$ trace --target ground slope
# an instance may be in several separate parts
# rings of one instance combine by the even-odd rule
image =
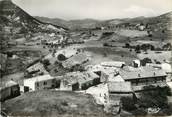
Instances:
[[[92,97],[89,95],[80,94],[72,92],[68,92],[52,91],[48,90],[50,91],[43,91],[28,93],[22,95],[18,97],[8,101],[2,104],[2,107],[7,109],[6,110],[7,114],[9,114],[21,116],[30,116],[28,115],[35,116],[44,116],[63,117],[72,117],[73,114],[73,117],[79,116],[77,117],[99,117],[103,115],[105,116],[103,117],[109,117],[109,115],[105,115],[105,114],[102,107],[97,105],[94,101],[93,97]]]

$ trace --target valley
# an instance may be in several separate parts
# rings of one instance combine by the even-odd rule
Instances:
[[[75,20],[65,20],[57,18],[51,18],[36,16],[32,16],[15,4],[10,0],[2,0],[0,3],[0,60],[0,77],[2,82],[0,86],[1,112],[2,117],[5,115],[12,116],[48,116],[69,117],[73,116],[84,117],[109,117],[120,116],[124,117],[131,116],[161,115],[166,116],[172,115],[172,88],[170,84],[172,83],[172,52],[172,12],[153,17],[142,17],[118,19],[100,20],[91,19]]]

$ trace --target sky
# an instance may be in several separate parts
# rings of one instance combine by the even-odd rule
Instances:
[[[128,18],[135,17],[144,16],[148,17],[155,16],[172,11],[172,0],[12,0],[12,1],[31,15],[34,16],[41,16],[53,18],[59,18],[67,20],[79,19],[83,19],[87,18],[103,20],[109,19],[122,18]]]

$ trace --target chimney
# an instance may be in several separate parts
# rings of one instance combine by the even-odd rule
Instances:
[[[156,75],[155,71],[154,73],[154,77]]]

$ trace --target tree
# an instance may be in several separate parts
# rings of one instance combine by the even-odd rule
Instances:
[[[63,54],[59,54],[58,56],[58,60],[61,61],[63,61],[67,59]]]
[[[153,50],[155,50],[155,47],[152,45],[150,45],[150,49]]]
[[[141,65],[144,66],[147,64],[145,63],[152,63],[151,59],[149,58],[145,58],[141,60]]]
[[[108,43],[104,43],[103,46],[108,46]]]
[[[140,48],[141,50],[140,45],[137,45],[135,48],[135,52],[137,53],[141,53],[140,50]]]
[[[46,66],[50,65],[50,63],[48,59],[44,59],[42,62],[45,67],[48,67]]]
[[[168,106],[167,96],[171,96],[171,92],[169,88],[170,87],[165,87],[161,88],[163,87],[150,86],[146,86],[143,88],[145,91],[141,93],[141,96],[138,103],[139,103],[140,106],[146,108],[152,107],[156,107],[167,108]]]
[[[132,111],[136,109],[135,103],[133,99],[129,97],[122,97],[121,100],[123,109],[128,111]]]
[[[172,48],[172,47],[171,43],[168,43],[163,46],[163,50],[171,50]]]
[[[128,48],[130,48],[130,44],[129,43],[125,43],[125,47]]]
[[[149,47],[149,45],[147,44],[142,44],[140,48],[141,49],[145,51],[147,51],[147,50]]]

